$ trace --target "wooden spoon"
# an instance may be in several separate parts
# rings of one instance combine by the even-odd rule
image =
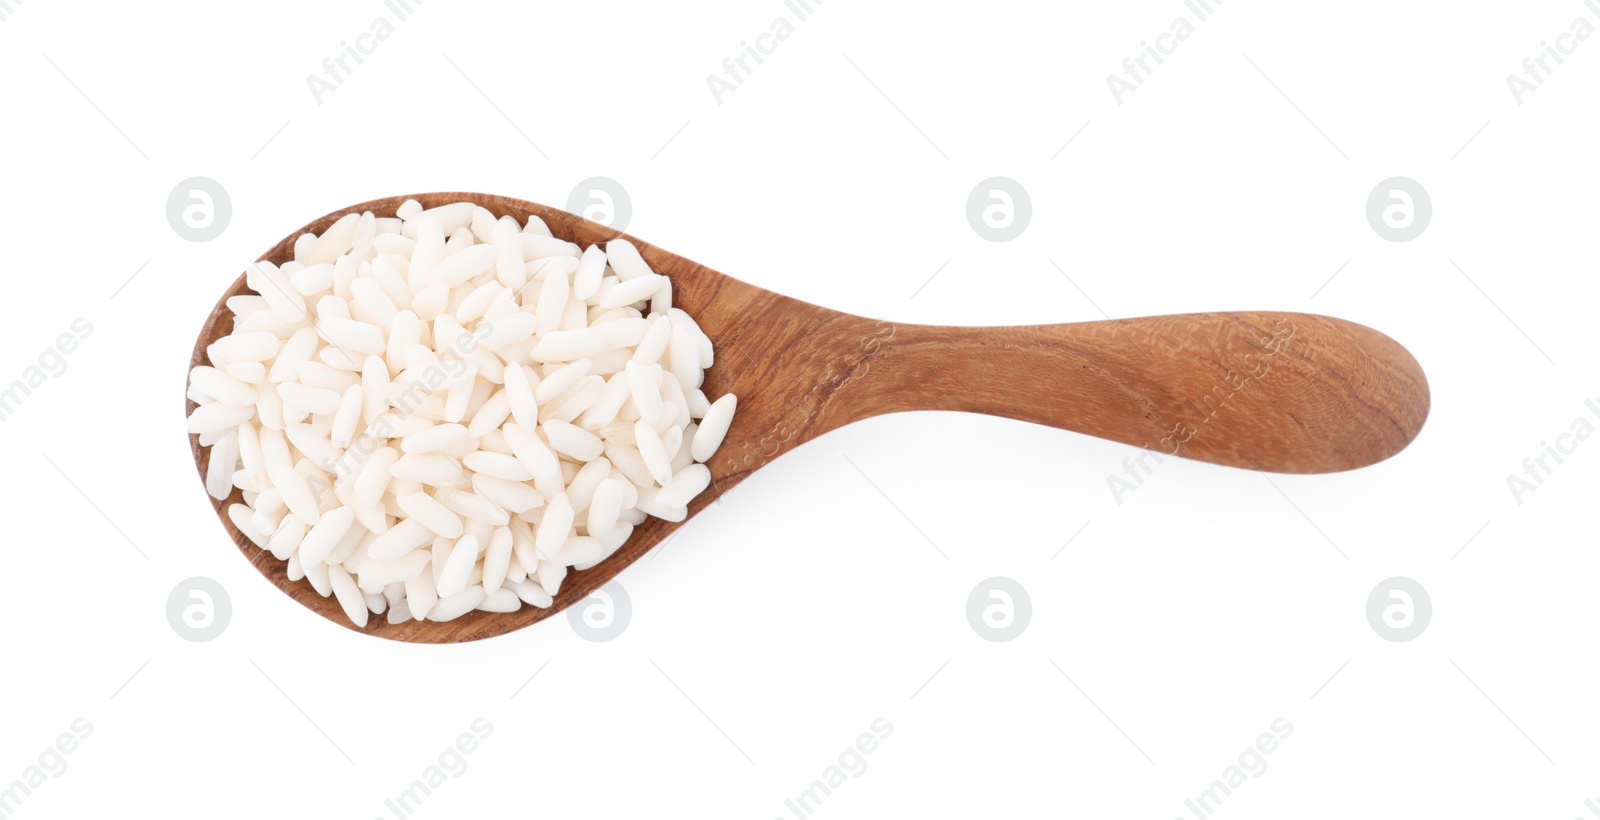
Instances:
[[[947,410],[990,414],[1044,424],[1174,455],[1230,466],[1290,473],[1334,472],[1370,465],[1398,453],[1417,435],[1429,411],[1429,391],[1423,372],[1405,347],[1360,324],[1316,315],[1268,312],[1205,313],[1069,324],[983,328],[921,326],[876,321],[818,307],[749,285],[602,225],[547,206],[500,196],[471,193],[433,193],[375,200],[335,211],[290,234],[261,258],[280,265],[292,259],[294,240],[306,232],[319,233],[350,212],[391,216],[406,198],[430,207],[470,199],[498,216],[541,217],[556,236],[586,246],[622,236],[633,242],[653,269],[672,278],[674,303],[692,315],[715,343],[716,360],[702,389],[712,399],[731,391],[739,396],[736,418],[721,448],[708,463],[714,482],[689,507],[690,518],[757,469],[810,439],[854,421],[900,410]],[[583,599],[681,526],[650,517],[614,555],[591,570],[569,573],[551,607],[506,613],[473,612],[453,621],[388,623],[380,616],[358,631],[389,639],[427,643],[472,641],[527,627]],[[299,603],[334,622],[355,630],[334,599],[321,597],[307,581],[289,582],[285,563],[253,545],[228,519],[226,506],[243,501],[237,488],[229,499],[212,505],[237,546],[264,576]],[[205,347],[233,329],[226,298],[250,292],[242,274],[217,304],[200,331],[190,367],[205,363]],[[206,451],[191,434],[192,451],[203,479]]]

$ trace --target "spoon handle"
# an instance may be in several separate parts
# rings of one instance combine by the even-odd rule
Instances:
[[[1219,464],[1287,473],[1318,473],[1345,470],[1376,463],[1400,451],[1417,435],[1429,411],[1429,391],[1422,369],[1404,347],[1381,333],[1355,323],[1316,315],[1268,312],[1218,312],[1055,325],[972,328],[860,323],[850,326],[850,342],[834,341],[856,351],[856,358],[827,398],[830,428],[854,419],[898,411],[941,410],[982,413],[1044,424],[1145,448],[1162,457],[1173,455]]]

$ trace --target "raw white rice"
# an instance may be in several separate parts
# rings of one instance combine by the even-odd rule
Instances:
[[[451,620],[473,611],[512,612],[524,605],[548,608],[570,569],[587,570],[616,552],[647,514],[677,522],[712,479],[706,465],[731,425],[737,400],[730,393],[712,401],[700,389],[715,348],[690,315],[672,306],[671,281],[651,269],[636,247],[623,239],[585,248],[555,237],[537,217],[522,225],[465,201],[428,209],[408,200],[390,217],[353,213],[295,243],[293,262],[248,265],[245,280],[255,293],[228,299],[235,330],[207,347],[208,362],[191,370],[188,394],[197,404],[187,426],[207,446],[205,486],[221,502],[238,488],[245,501],[227,506],[228,518],[250,541],[286,563],[290,580],[305,579],[359,627],[382,614],[389,623]]]

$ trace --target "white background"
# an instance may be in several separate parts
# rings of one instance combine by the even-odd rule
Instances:
[[[417,815],[775,817],[880,716],[895,730],[816,815],[1175,817],[1281,715],[1295,730],[1217,816],[1575,818],[1599,792],[1593,526],[1600,444],[1585,443],[1518,505],[1505,479],[1588,410],[1594,379],[1597,36],[1518,105],[1504,79],[1580,16],[1600,16],[1577,0],[1512,4],[1228,2],[1119,106],[1105,79],[1187,9],[1180,2],[948,6],[829,0],[719,105],[705,79],[788,9],[779,2],[555,4],[428,1],[318,106],[305,79],[388,9],[381,4],[14,1],[0,28],[0,217],[7,253],[1,384],[18,377],[79,315],[95,328],[68,365],[0,425],[6,463],[2,786],[20,775],[80,715],[95,729],[17,816],[375,817],[481,715],[495,731]],[[1308,310],[1366,323],[1405,343],[1428,371],[1434,411],[1416,443],[1390,462],[1337,476],[1270,476],[1172,459],[1119,505],[1105,482],[1136,449],[1023,423],[947,413],[884,417],[840,431],[780,459],[619,578],[633,600],[633,623],[612,643],[588,643],[561,617],[485,643],[403,646],[339,629],[286,599],[239,558],[196,481],[180,412],[186,365],[199,323],[244,264],[308,219],[361,200],[411,191],[482,190],[563,206],[575,182],[597,174],[631,192],[631,233],[755,284],[840,310],[911,323],[1022,324],[1226,309]],[[1015,242],[984,242],[965,222],[965,198],[981,178],[1016,178],[1032,194],[1032,225]],[[190,176],[213,177],[231,192],[235,216],[220,239],[193,245],[167,226],[166,196]],[[1368,592],[1391,575],[1415,578],[1432,594],[1433,623],[1408,644],[1380,640],[1364,615]],[[1013,577],[1031,594],[1033,622],[1011,643],[981,641],[965,619],[967,593],[989,576]],[[1378,180],[1413,177],[1432,194],[1433,222],[1414,242],[1385,242],[1366,222],[1365,201]],[[180,640],[163,611],[174,584],[201,574],[232,594],[233,623],[210,644]]]

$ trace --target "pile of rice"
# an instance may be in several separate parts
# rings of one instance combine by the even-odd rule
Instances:
[[[734,416],[735,395],[709,400],[700,387],[714,356],[712,343],[688,314],[672,306],[671,281],[652,271],[633,244],[620,239],[585,248],[554,237],[536,216],[523,225],[466,201],[427,209],[408,199],[392,217],[353,213],[295,243],[292,263],[249,265],[246,282],[256,294],[227,299],[235,328],[207,348],[209,363],[190,373],[188,430],[209,448],[205,487],[219,501],[242,492],[226,513],[241,533],[286,564],[291,581],[305,577],[322,596],[334,596],[352,622],[365,627],[370,614],[387,614],[388,622],[452,620],[474,610],[505,612],[550,605],[570,567],[582,571],[608,558],[649,515],[678,522],[712,477],[704,462],[718,449]]]

